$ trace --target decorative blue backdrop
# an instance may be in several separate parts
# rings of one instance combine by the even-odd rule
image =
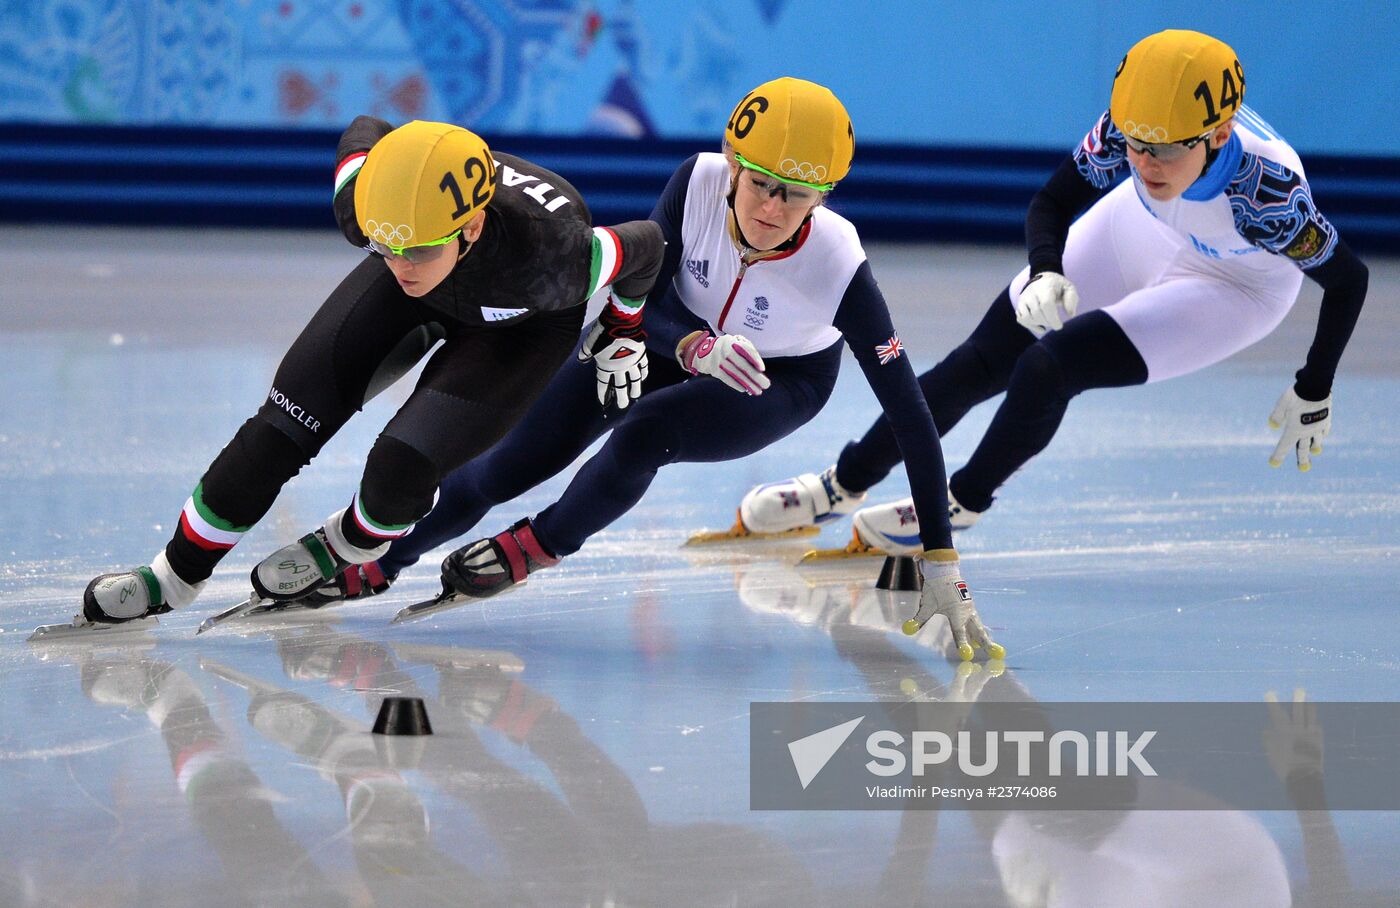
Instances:
[[[1114,0],[963,3],[905,0],[864,4],[819,0],[359,0],[0,0],[0,120],[57,123],[335,128],[362,111],[398,122],[417,117],[454,121],[486,133],[690,137],[716,134],[735,99],[756,83],[785,72],[827,83],[848,103],[860,139],[885,142],[1067,149],[1104,108],[1113,67],[1132,41],[1161,27],[1196,27],[1233,43],[1249,74],[1249,100],[1304,153],[1400,154],[1400,119],[1382,115],[1400,101],[1400,24],[1378,3],[1279,4],[1247,2],[1208,5],[1175,0],[1133,5]]]
[[[568,175],[601,221],[644,216],[677,163],[696,149],[714,149],[731,106],[752,86],[784,73],[832,86],[852,113],[857,136],[856,167],[832,201],[870,237],[1016,241],[1030,195],[1102,113],[1117,62],[1135,39],[1164,27],[1194,27],[1229,39],[1247,67],[1249,102],[1302,151],[1318,201],[1354,246],[1400,252],[1400,77],[1400,26],[1384,5],[1346,0],[1324,4],[1156,2],[1139,5],[1109,0],[962,3],[904,0],[860,4],[826,0],[216,0],[0,0],[0,220],[330,226],[329,187],[336,137],[352,116],[367,111],[397,123],[420,117],[467,124],[501,147]]]

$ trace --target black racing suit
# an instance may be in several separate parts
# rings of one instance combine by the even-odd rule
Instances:
[[[363,480],[341,526],[351,543],[368,548],[401,534],[431,509],[439,478],[491,446],[522,416],[578,342],[587,300],[597,272],[598,245],[587,206],[575,188],[558,175],[512,155],[497,154],[497,187],[487,208],[483,232],[440,285],[418,299],[405,294],[381,257],[371,254],[332,292],[282,359],[266,401],[220,453],[203,476],[166,551],[171,566],[188,584],[203,581],[238,538],[268,511],[281,489],[370,397],[408,370],[440,339],[443,343],[426,365],[413,392],[384,429],[367,456]],[[645,297],[659,268],[664,244],[659,229],[646,220],[610,228],[620,250],[612,285],[621,297]],[[341,139],[338,160],[368,149],[392,128],[385,121],[359,116]],[[349,240],[364,243],[353,214],[353,180],[336,194],[336,214]],[[213,527],[224,532],[200,534],[199,527]]]

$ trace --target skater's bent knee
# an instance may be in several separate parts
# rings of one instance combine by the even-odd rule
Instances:
[[[675,460],[679,452],[674,432],[665,418],[628,419],[614,430],[603,450],[621,467],[628,470],[652,471]]]
[[[1073,387],[1060,358],[1043,342],[1037,342],[1029,347],[1019,358],[1011,378],[1011,388],[1023,391],[1034,391],[1059,399],[1068,399],[1083,389]]]
[[[366,511],[376,517],[394,523],[408,523],[416,521],[431,509],[441,475],[439,466],[417,449],[393,437],[381,434],[368,454],[360,492]]]

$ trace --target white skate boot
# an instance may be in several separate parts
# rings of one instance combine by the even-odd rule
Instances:
[[[747,492],[741,501],[735,526],[722,533],[704,532],[693,534],[687,544],[750,538],[766,538],[816,535],[820,524],[853,513],[865,499],[866,493],[853,493],[841,487],[835,477],[835,465],[818,474],[809,473],[778,482],[758,486]]]
[[[205,620],[196,631],[196,636],[228,621],[246,616],[297,608],[317,609],[344,601],[345,597],[335,595],[313,596],[322,588],[335,584],[337,577],[352,566],[376,560],[386,554],[392,542],[386,541],[373,548],[358,548],[346,538],[340,528],[344,509],[329,517],[325,525],[263,559],[253,570],[250,577],[253,591],[245,601]]]
[[[376,560],[386,554],[391,543],[387,541],[371,549],[357,547],[346,538],[340,530],[343,510],[332,515],[325,525],[268,556],[253,569],[250,579],[255,593],[259,598],[273,602],[285,603],[303,599],[324,586],[331,583],[348,567]],[[323,598],[317,604],[339,600],[335,598]]]
[[[157,625],[156,616],[187,605],[193,601],[205,584],[188,584],[175,574],[162,550],[149,565],[126,571],[100,575],[92,580],[84,591],[82,609],[69,624],[44,625],[37,628],[29,640],[54,639],[72,634],[145,628]]]
[[[824,560],[875,555],[913,555],[922,551],[919,520],[911,497],[896,501],[861,509],[854,514],[852,540],[842,549],[813,550],[802,557],[802,561]],[[953,532],[959,532],[972,526],[983,514],[964,507],[948,492],[949,520]]]

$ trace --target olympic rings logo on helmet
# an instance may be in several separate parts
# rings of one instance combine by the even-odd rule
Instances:
[[[1122,125],[1122,131],[1127,136],[1147,143],[1160,144],[1168,142],[1168,130],[1164,127],[1138,123],[1132,120],[1125,120]]]
[[[818,184],[826,182],[827,167],[823,165],[815,165],[806,161],[798,162],[792,158],[785,158],[778,165],[779,172],[788,177],[807,183]]]
[[[368,237],[386,246],[403,248],[409,245],[413,237],[414,232],[411,226],[406,224],[395,224],[368,219],[364,224]]]

